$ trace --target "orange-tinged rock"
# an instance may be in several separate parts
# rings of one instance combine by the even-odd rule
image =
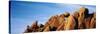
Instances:
[[[65,28],[66,26],[66,30],[73,30],[75,25],[75,20],[73,16],[71,14],[68,18],[67,22]]]
[[[75,12],[72,14],[71,14],[67,12],[64,13],[59,15],[56,15],[52,16],[49,20],[48,18],[48,22],[47,20],[46,22],[43,26],[42,24],[39,26],[37,21],[35,22],[30,26],[29,25],[25,31],[26,32],[42,32],[55,31],[69,30],[81,29],[85,29],[96,28],[96,13],[95,12],[90,14],[89,15],[89,10],[87,8],[83,7],[81,8],[76,12]]]

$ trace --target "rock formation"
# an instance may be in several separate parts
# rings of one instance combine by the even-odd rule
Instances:
[[[77,11],[76,11],[72,14],[71,14],[67,12],[64,13],[59,15],[52,16],[44,25],[42,24],[38,25],[38,21],[34,22],[31,26],[27,26],[26,31],[25,29],[25,33],[34,32],[42,32],[55,31],[69,30],[81,29],[85,29],[96,28],[96,12],[91,13],[90,15],[89,12],[88,8],[83,7],[81,8]]]

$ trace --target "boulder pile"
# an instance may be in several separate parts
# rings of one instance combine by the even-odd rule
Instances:
[[[38,25],[38,21],[34,22],[31,26],[28,25],[25,31],[25,33],[36,32],[44,32],[53,31],[57,31],[70,30],[83,29],[87,29],[96,28],[96,12],[94,12],[90,14],[88,8],[82,7],[77,11],[76,11],[72,14],[71,14],[67,12],[64,13],[59,15],[52,16],[44,25],[42,24]]]

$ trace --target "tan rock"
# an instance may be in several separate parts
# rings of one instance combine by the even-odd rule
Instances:
[[[47,32],[50,31],[50,30],[49,26],[45,28],[43,32]]]
[[[85,28],[84,24],[85,26],[85,18],[88,13],[88,9],[83,7],[79,9],[79,13],[78,24],[78,28],[80,29],[84,29]]]
[[[66,27],[66,30],[73,30],[75,25],[75,20],[73,16],[71,14],[68,18],[68,20],[65,27]]]
[[[94,12],[93,17],[91,20],[90,24],[90,28],[96,28],[96,12],[95,14]]]
[[[39,27],[38,22],[39,21],[34,22],[31,26],[27,26],[27,29],[24,31],[28,33],[29,32],[42,32],[55,31],[69,30],[81,29],[85,29],[96,28],[96,13],[95,12],[91,14],[89,14],[89,12],[87,8],[83,7],[81,8],[76,12],[75,12],[72,14],[71,14],[67,12],[64,13],[59,15],[55,15],[53,16],[49,19],[48,20],[44,25],[40,25]]]

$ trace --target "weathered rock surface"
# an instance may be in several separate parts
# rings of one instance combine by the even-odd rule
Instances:
[[[89,15],[89,11],[88,8],[83,7],[81,8],[77,11],[72,14],[71,14],[67,12],[66,12],[63,14],[52,16],[44,25],[42,24],[38,25],[38,21],[37,21],[30,26],[27,26],[27,30],[26,28],[25,33],[34,32],[42,32],[55,31],[69,30],[81,29],[85,29],[96,28],[96,12],[94,12],[90,14]]]

